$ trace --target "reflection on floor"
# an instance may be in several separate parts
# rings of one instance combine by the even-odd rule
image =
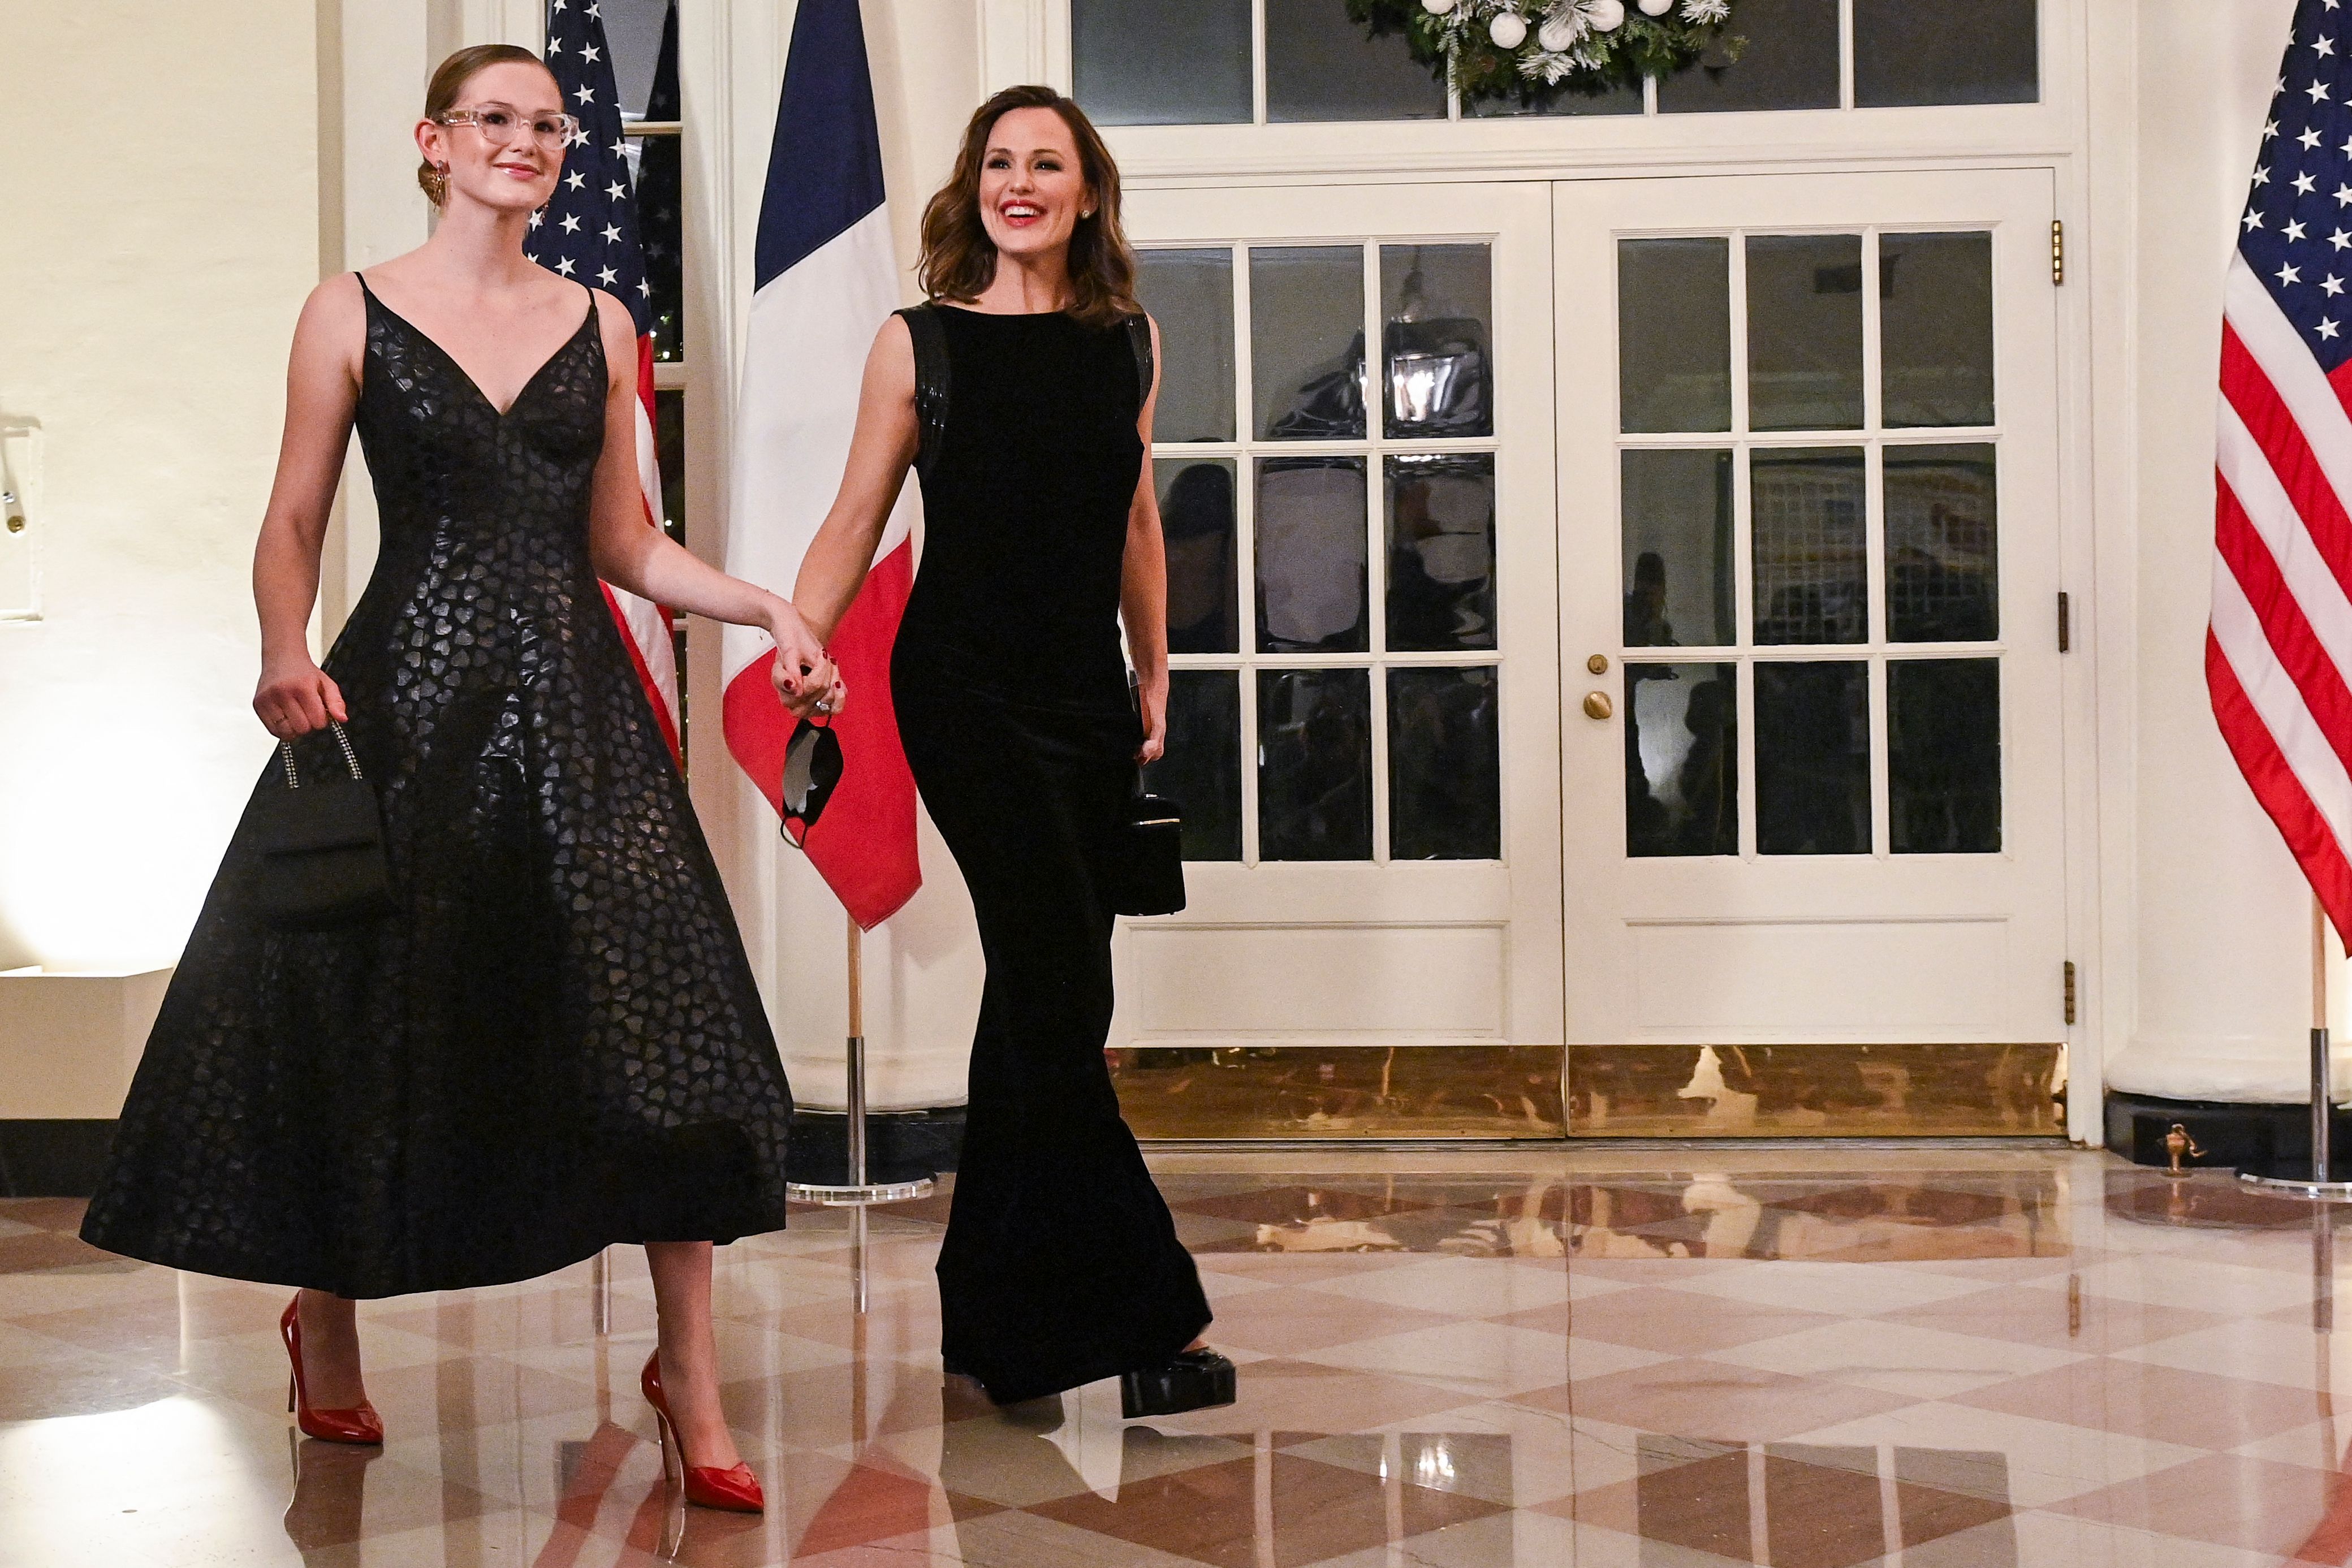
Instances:
[[[664,1493],[650,1416],[631,1386],[652,1329],[642,1264],[616,1251],[604,1289],[589,1265],[526,1287],[374,1303],[362,1313],[373,1394],[391,1435],[381,1452],[302,1442],[289,1432],[273,1321],[281,1293],[130,1264],[80,1246],[71,1202],[0,1204],[0,1563],[57,1568],[202,1564],[986,1564],[992,1568],[1464,1568],[1570,1564],[1612,1568],[2037,1568],[2047,1565],[2343,1563],[2352,1553],[2352,1493],[2337,1418],[2332,1217],[2204,1175],[2180,1183],[2098,1155],[2061,1152],[1716,1148],[1694,1155],[1582,1150],[1471,1155],[1162,1155],[1155,1161],[1218,1306],[1217,1341],[1244,1364],[1240,1405],[1177,1419],[1122,1424],[1109,1386],[1000,1412],[940,1373],[930,1273],[945,1199],[877,1215],[863,1242],[845,1216],[815,1212],[724,1253],[718,1303],[731,1419],[774,1504],[762,1519],[679,1510]]]

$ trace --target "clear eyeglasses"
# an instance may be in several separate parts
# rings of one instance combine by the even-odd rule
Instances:
[[[509,141],[519,126],[526,125],[538,143],[543,148],[557,149],[568,148],[579,133],[580,122],[572,114],[549,111],[527,116],[513,106],[493,102],[450,110],[438,117],[437,122],[445,126],[472,126],[495,141]]]

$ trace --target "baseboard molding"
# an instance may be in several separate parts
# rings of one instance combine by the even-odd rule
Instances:
[[[2311,1165],[2311,1109],[2308,1103],[2248,1103],[2171,1099],[2109,1091],[2103,1103],[2105,1149],[2142,1166],[2163,1166],[2169,1162],[2164,1140],[2172,1125],[2179,1124],[2201,1152],[2183,1159],[2188,1167],[2233,1169],[2258,1176],[2305,1176]],[[2339,1104],[2333,1109],[2331,1138],[2337,1180],[2352,1166],[2352,1112]]]
[[[0,1198],[87,1197],[93,1194],[116,1127],[115,1120],[0,1119]]]
[[[866,1117],[867,1180],[876,1183],[901,1182],[955,1171],[964,1134],[965,1108],[956,1106],[909,1111],[871,1112]],[[802,1109],[793,1115],[787,1148],[787,1172],[793,1182],[840,1186],[847,1182],[846,1119],[843,1113]]]

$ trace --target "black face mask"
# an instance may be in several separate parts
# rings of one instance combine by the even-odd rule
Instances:
[[[829,726],[803,720],[788,744],[782,775],[780,834],[796,848],[802,848],[842,777],[845,764],[840,742]]]

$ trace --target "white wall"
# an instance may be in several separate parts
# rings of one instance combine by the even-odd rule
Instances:
[[[129,968],[174,960],[243,800],[268,756],[268,739],[246,706],[257,676],[257,638],[247,583],[251,546],[268,493],[281,416],[285,349],[319,263],[316,79],[312,0],[247,0],[236,5],[160,5],[137,0],[0,0],[0,419],[37,421],[44,456],[37,530],[44,575],[44,619],[0,624],[0,965]]]

